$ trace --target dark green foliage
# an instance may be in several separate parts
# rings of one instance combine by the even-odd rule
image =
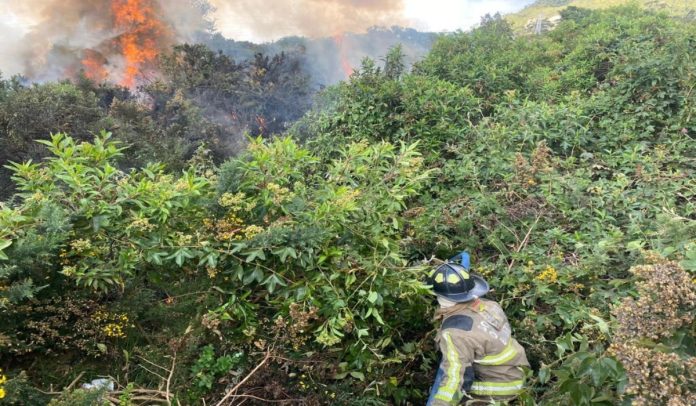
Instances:
[[[121,168],[140,167],[155,161],[163,163],[171,170],[180,171],[199,146],[206,145],[218,163],[243,149],[246,134],[270,136],[283,131],[309,108],[312,96],[304,66],[297,58],[281,53],[270,57],[260,53],[238,63],[201,45],[182,45],[174,48],[170,54],[162,57],[160,64],[162,78],[138,90],[137,94],[118,86],[95,83],[81,75],[73,81],[26,86],[17,78],[0,81],[0,200],[10,197],[12,189],[9,172],[3,167],[11,161],[39,160],[47,155],[46,147],[34,141],[48,138],[51,133],[65,132],[80,140],[89,139],[103,129],[112,131],[117,139],[130,146],[129,154],[120,160]]]
[[[296,127],[300,137],[312,139],[311,143],[321,146],[331,142],[336,137],[352,140],[373,139],[394,142],[420,140],[422,146],[427,149],[434,148],[438,149],[450,140],[460,138],[465,138],[473,123],[478,122],[482,117],[480,101],[470,90],[437,78],[422,76],[407,76],[402,80],[390,76],[368,60],[360,71],[354,75],[349,84],[343,85],[327,96],[331,98],[327,103],[330,107],[318,117],[311,113]]]
[[[545,49],[541,41],[515,37],[509,24],[498,15],[484,17],[481,27],[472,32],[443,36],[435,44],[430,54],[415,67],[415,73],[436,77],[470,89],[483,100],[484,111],[488,113],[493,105],[501,101],[505,92],[514,90],[523,96],[533,96],[537,89],[534,83],[535,76],[552,60],[552,49]]]
[[[48,405],[51,406],[106,406],[111,403],[104,398],[106,390],[92,390],[78,389],[71,392],[66,392],[59,397],[50,401]]]
[[[72,133],[78,139],[89,139],[91,135],[108,126],[105,112],[100,108],[97,96],[91,92],[84,92],[71,83],[50,83],[25,87],[18,84],[3,81],[3,90],[0,94],[0,166],[7,164],[11,160],[19,162],[31,159],[40,160],[47,152],[34,140],[45,139],[50,133],[65,131]],[[4,168],[0,168],[0,198],[8,197],[12,187],[8,173]]]
[[[204,392],[211,389],[217,377],[227,374],[231,370],[237,367],[244,356],[244,352],[239,352],[233,355],[226,355],[219,357],[215,357],[215,348],[211,345],[206,345],[201,351],[200,356],[192,367],[191,372],[196,387]]]
[[[156,83],[146,89],[151,95],[155,104],[154,108],[156,116],[163,111],[165,120],[169,118],[166,110],[168,106],[162,102],[172,100],[176,92],[190,100],[202,111],[204,116],[211,118],[213,122],[248,131],[253,135],[263,134],[268,135],[283,131],[288,123],[294,121],[304,113],[309,105],[309,95],[308,78],[303,71],[299,61],[281,53],[273,57],[257,54],[249,61],[238,64],[223,54],[217,54],[202,45],[185,45],[175,47],[174,52],[163,60],[162,67],[167,80],[163,83]],[[165,126],[171,124],[165,121]]]

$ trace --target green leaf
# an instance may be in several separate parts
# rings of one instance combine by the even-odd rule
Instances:
[[[601,332],[608,335],[610,334],[610,329],[609,325],[606,321],[599,317],[591,314],[588,314],[589,317],[597,322],[596,326],[599,328],[600,332]]]
[[[384,322],[381,317],[379,313],[376,308],[371,308],[371,316],[377,320],[379,324],[384,325]]]
[[[183,265],[186,259],[194,258],[194,254],[189,250],[185,248],[182,248],[178,250],[175,253],[168,257],[170,259],[175,259],[175,263],[180,267]]]
[[[247,255],[244,261],[248,263],[253,261],[258,258],[258,259],[265,260],[266,258],[263,249],[258,249],[256,250],[251,252],[247,254]]]
[[[546,384],[549,380],[551,375],[549,366],[543,366],[539,371],[538,375],[539,377],[539,382],[542,384]]]
[[[157,265],[162,265],[163,261],[163,259],[167,257],[167,253],[165,252],[153,252],[155,253],[151,253],[147,256],[147,260]]]
[[[97,215],[99,216],[95,216],[92,220],[92,226],[93,230],[96,234],[100,229],[109,225],[108,217],[104,215]]]
[[[592,396],[592,389],[588,385],[584,384],[579,381],[569,381],[567,387],[568,392],[574,405],[580,406],[589,404]]]
[[[252,283],[255,279],[255,275],[254,272],[248,272],[247,274],[243,276],[242,282],[244,285],[248,285]]]
[[[274,251],[273,250],[273,254],[280,257],[281,263],[285,263],[287,259],[287,257],[297,258],[297,253],[295,249],[291,247],[284,247],[284,248]]]
[[[374,304],[377,300],[379,297],[378,293],[373,291],[371,291],[368,296],[368,298],[367,298],[369,302]]]
[[[0,240],[0,260],[9,260],[9,257],[2,251],[12,245],[12,240]]]
[[[268,292],[272,294],[275,290],[276,286],[280,285],[281,286],[286,286],[286,285],[277,275],[273,274],[266,279],[263,283],[267,288]]]
[[[4,240],[0,240],[0,250],[3,250],[7,248],[13,244],[12,240],[8,240],[2,239]]]
[[[354,371],[350,372],[350,374],[352,377],[360,380],[363,381],[365,380],[365,377],[363,373],[358,371]]]

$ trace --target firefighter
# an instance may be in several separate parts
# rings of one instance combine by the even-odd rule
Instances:
[[[488,404],[493,401],[505,401],[513,399],[522,391],[524,383],[524,373],[522,367],[529,367],[524,348],[512,337],[509,323],[506,316],[498,303],[482,298],[489,290],[488,283],[479,276],[469,272],[469,255],[464,252],[458,256],[461,260],[459,264],[448,262],[435,269],[427,280],[436,294],[440,306],[435,316],[442,324],[435,339],[443,356],[427,404],[429,406]]]

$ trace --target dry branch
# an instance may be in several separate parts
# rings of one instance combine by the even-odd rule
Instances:
[[[233,397],[235,392],[247,381],[263,366],[264,366],[271,357],[270,349],[266,354],[263,360],[243,379],[224,396],[215,406],[222,406],[229,398]]]

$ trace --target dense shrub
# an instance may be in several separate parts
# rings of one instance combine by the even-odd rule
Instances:
[[[9,172],[3,167],[10,162],[37,161],[48,155],[46,148],[35,140],[48,139],[51,133],[65,132],[78,140],[87,140],[103,129],[113,132],[115,138],[130,146],[129,155],[120,157],[119,168],[143,167],[150,162],[162,162],[171,171],[181,171],[199,146],[206,145],[218,163],[243,149],[246,134],[269,136],[283,131],[309,109],[312,92],[304,65],[298,59],[281,53],[271,56],[259,53],[249,59],[236,62],[201,45],[179,45],[160,58],[158,79],[134,91],[108,83],[96,83],[83,76],[61,82],[29,85],[20,77],[0,81],[0,201],[9,198],[14,191]]]

